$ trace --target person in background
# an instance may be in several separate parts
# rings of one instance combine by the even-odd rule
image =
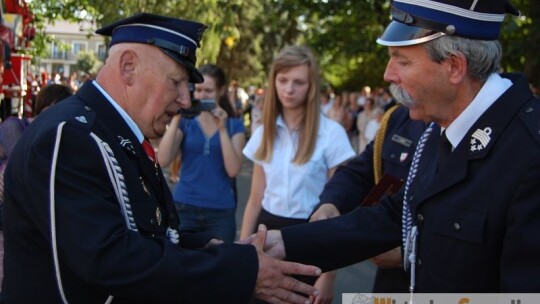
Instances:
[[[367,98],[371,97],[371,87],[367,86],[363,86],[357,98],[357,103],[359,107],[363,108],[367,100]]]
[[[273,61],[268,77],[269,81],[263,111],[263,124],[252,136],[243,151],[244,155],[254,162],[251,189],[243,219],[241,231],[241,240],[254,232],[258,224],[264,224],[272,230],[309,221],[309,217],[318,201],[318,195],[338,165],[355,155],[345,131],[342,126],[321,114],[320,99],[319,71],[316,59],[309,48],[297,46],[291,46],[283,49]],[[315,284],[320,293],[314,303],[331,303],[333,295],[333,286],[335,278],[335,272],[324,274]]]
[[[75,92],[78,90],[79,86],[79,81],[77,72],[72,72],[69,76],[67,80],[67,86],[68,86]]]
[[[51,84],[42,88],[36,97],[35,108],[33,112],[33,117],[28,119],[24,118],[20,119],[16,117],[10,117],[5,121],[0,124],[0,292],[1,290],[1,284],[3,276],[3,266],[4,246],[2,226],[2,220],[4,193],[4,172],[11,154],[16,144],[24,131],[37,116],[52,106],[73,94],[73,91],[68,87],[61,85]]]
[[[358,115],[356,121],[357,128],[359,133],[358,138],[358,153],[360,153],[365,149],[371,138],[366,132],[367,126],[369,122],[373,119],[377,117],[378,109],[372,97],[367,97],[364,104],[363,109]]]
[[[203,111],[197,116],[193,118],[183,118],[181,114],[176,115],[171,122],[159,144],[158,157],[161,166],[167,166],[180,154],[181,159],[180,180],[176,185],[173,194],[174,201],[177,206],[181,230],[204,232],[227,243],[233,242],[236,236],[236,224],[235,219],[236,203],[234,184],[234,179],[241,170],[242,162],[242,150],[246,142],[243,122],[239,119],[234,117],[234,112],[227,98],[227,83],[225,75],[221,68],[212,64],[207,64],[200,67],[199,71],[204,76],[204,82],[195,84],[194,98],[202,100],[209,99],[216,102],[216,107],[209,111]]]
[[[265,93],[263,89],[257,89],[256,93],[251,110],[251,130],[250,134],[253,134],[258,127],[262,125],[262,111],[263,107],[264,95]]]
[[[229,88],[228,95],[229,101],[236,114],[234,117],[238,117],[242,118],[247,102],[248,104],[249,97],[248,93],[241,87],[237,80],[232,80]]]
[[[373,141],[380,126],[380,124],[382,117],[384,113],[380,108],[375,108],[373,112],[373,116],[367,123],[364,132],[364,137],[368,143],[372,141]]]
[[[331,98],[331,90],[330,86],[327,86],[327,88],[322,88],[320,93],[321,103],[321,111],[324,115],[328,116],[328,113],[332,106],[335,101],[335,100]]]
[[[342,94],[336,94],[334,101],[331,108],[329,110],[327,114],[327,117],[341,125],[345,128],[347,121],[347,114],[345,102],[343,98]]]
[[[376,208],[359,208],[349,214],[333,219],[267,232],[267,253],[277,257],[318,265],[327,270],[357,262],[403,244],[404,250],[404,266],[411,271],[409,288],[411,292],[450,293],[540,293],[540,238],[536,235],[540,229],[540,141],[539,133],[540,99],[534,96],[524,75],[518,73],[498,74],[503,52],[498,37],[505,14],[520,15],[508,0],[481,0],[473,2],[442,0],[393,0],[391,10],[393,19],[377,42],[388,47],[390,57],[384,75],[396,99],[408,107],[411,119],[429,123],[418,144],[403,192],[392,197],[384,196]]]
[[[397,103],[391,92],[389,88],[384,88],[382,91],[382,92],[379,99],[380,103],[379,105],[384,111],[385,112],[392,107]]]
[[[142,13],[118,21],[97,30],[97,34],[111,36],[108,58],[94,80],[86,82],[76,94],[41,114],[25,131],[11,154],[5,173],[4,205],[5,273],[1,303],[246,303],[254,296],[271,302],[305,303],[308,295],[316,294],[316,289],[289,276],[294,274],[317,275],[320,271],[315,267],[275,260],[262,253],[266,227],[261,226],[254,245],[226,244],[211,246],[211,238],[193,233],[179,233],[178,220],[170,191],[148,140],[161,137],[179,108],[190,108],[189,83],[201,83],[205,79],[196,68],[196,49],[206,26],[196,22],[150,14]]]

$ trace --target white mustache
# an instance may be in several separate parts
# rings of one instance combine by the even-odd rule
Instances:
[[[415,105],[415,100],[404,90],[397,85],[395,84],[391,84],[389,88],[392,94],[397,101],[399,103],[407,107],[411,107]]]

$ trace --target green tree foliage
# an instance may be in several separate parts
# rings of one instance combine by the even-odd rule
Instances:
[[[379,46],[374,42],[389,22],[389,0],[200,0],[196,1],[164,0],[121,0],[113,1],[91,0],[33,0],[30,4],[40,25],[61,18],[71,20],[91,19],[101,26],[142,11],[195,20],[208,25],[198,55],[198,63],[216,63],[224,68],[230,79],[236,79],[244,86],[251,84],[264,85],[271,61],[278,51],[287,44],[303,44],[312,47],[318,55],[322,77],[337,89],[358,91],[363,85],[384,86],[383,74],[388,56],[386,47]],[[505,53],[503,68],[507,71],[525,71],[532,83],[540,87],[540,57],[535,47],[540,43],[540,6],[533,0],[511,0],[521,10],[522,16],[518,18],[508,17],[502,30],[501,40]],[[36,39],[35,46],[42,47],[47,41],[46,37]]]
[[[96,74],[101,65],[101,62],[93,52],[90,52],[82,51],[77,54],[77,59],[76,66],[78,71],[81,71],[87,74]]]

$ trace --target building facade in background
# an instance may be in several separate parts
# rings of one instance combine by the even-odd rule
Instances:
[[[56,42],[49,44],[49,58],[40,58],[39,65],[40,71],[45,71],[53,77],[57,74],[64,77],[68,77],[73,72],[78,72],[76,67],[77,57],[79,53],[84,51],[93,52],[102,62],[106,56],[106,47],[104,37],[94,33],[96,26],[90,23],[76,23],[60,20],[46,26],[46,34],[54,37]]]

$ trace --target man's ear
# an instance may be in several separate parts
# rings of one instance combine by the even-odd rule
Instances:
[[[468,65],[467,60],[464,54],[460,53],[456,54],[453,54],[448,57],[449,79],[454,84],[461,82],[467,75]]]
[[[124,82],[128,85],[132,85],[135,81],[136,73],[136,69],[138,62],[138,56],[134,51],[130,50],[125,50],[120,56],[119,64],[120,66],[120,75]]]

